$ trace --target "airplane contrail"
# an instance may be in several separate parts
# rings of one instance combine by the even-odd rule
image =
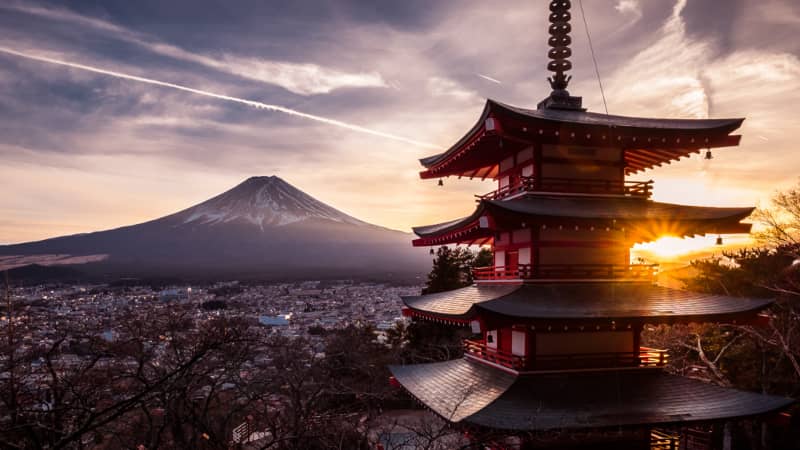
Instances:
[[[65,61],[43,56],[26,53],[0,46],[0,52],[11,55],[33,60],[87,71],[114,77],[173,89],[209,97],[243,104],[257,108],[278,112],[319,122],[362,133],[407,143],[417,146],[435,149],[442,148],[434,144],[423,142],[400,136],[333,119],[306,113],[282,106],[215,93],[177,84],[123,73],[82,64]]]

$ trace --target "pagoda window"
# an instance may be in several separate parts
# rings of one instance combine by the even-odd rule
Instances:
[[[498,331],[496,330],[490,330],[486,332],[485,343],[486,341],[486,347],[489,348],[496,350],[497,348],[498,335]]]
[[[518,261],[520,265],[529,265],[532,263],[531,254],[531,247],[522,247],[518,250],[519,252]]]
[[[501,268],[505,266],[506,262],[506,255],[504,250],[497,250],[494,252],[495,262],[495,267],[497,268]]]
[[[525,177],[530,177],[534,175],[534,166],[531,164],[522,167],[521,172],[522,176]]]
[[[511,354],[518,356],[526,356],[526,332],[519,330],[511,330]]]

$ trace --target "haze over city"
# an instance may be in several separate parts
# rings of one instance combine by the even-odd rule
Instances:
[[[518,2],[498,7],[479,3],[430,3],[242,4],[235,8],[219,3],[107,2],[80,5],[64,2],[8,2],[0,6],[0,102],[3,197],[0,201],[0,243],[15,243],[138,223],[177,211],[215,195],[254,175],[278,175],[319,199],[362,220],[403,231],[470,213],[473,193],[493,189],[492,183],[446,178],[444,188],[418,178],[417,158],[436,153],[457,140],[479,116],[485,98],[532,107],[549,92],[544,63],[546,40],[533,30],[546,29],[546,1]],[[791,112],[800,98],[800,42],[793,38],[800,20],[800,6],[790,1],[727,2],[724,11],[709,2],[619,0],[584,4],[610,114],[684,118],[745,117],[741,147],[715,150],[713,161],[696,156],[631,178],[656,179],[654,200],[721,206],[765,205],[772,192],[795,182],[798,159],[791,142],[797,116]],[[584,31],[574,21],[571,93],[582,96],[589,111],[605,111]]]

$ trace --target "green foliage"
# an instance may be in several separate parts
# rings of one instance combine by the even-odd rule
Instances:
[[[473,281],[472,269],[476,267],[491,265],[493,260],[492,252],[487,249],[481,249],[477,254],[465,247],[452,247],[442,246],[437,250],[432,269],[428,276],[426,286],[423,290],[422,294],[428,294],[447,291],[471,285]]]
[[[473,263],[473,267],[481,267],[492,266],[494,263],[494,255],[491,249],[487,247],[481,247],[475,256]]]
[[[759,297],[773,297],[775,286],[785,286],[799,280],[797,271],[793,269],[794,258],[792,249],[788,248],[769,249],[765,248],[755,248],[723,253],[723,257],[704,260],[691,261],[691,265],[698,273],[695,277],[683,280],[689,290],[725,295]]]
[[[463,352],[462,341],[471,334],[470,329],[439,324],[422,320],[415,320],[408,325],[403,327],[402,331],[405,344],[398,355],[403,364],[444,361],[453,359],[462,356]]]

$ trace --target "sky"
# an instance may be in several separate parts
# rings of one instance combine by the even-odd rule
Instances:
[[[477,121],[486,98],[530,108],[547,95],[547,0],[494,2],[474,1],[315,1],[129,0],[26,2],[7,1],[0,4],[0,243],[23,242],[138,223],[178,211],[227,190],[250,176],[277,175],[313,196],[362,220],[400,230],[464,216],[474,209],[473,195],[494,189],[488,181],[446,179],[442,188],[433,180],[420,180],[418,158],[439,152],[458,140]],[[796,184],[800,162],[793,133],[800,128],[800,39],[800,3],[793,0],[732,0],[722,3],[709,0],[585,0],[585,11],[610,114],[653,117],[702,118],[746,117],[740,147],[715,150],[711,162],[698,156],[630,177],[655,180],[654,200],[720,206],[766,205],[772,193]],[[604,111],[578,3],[573,1],[572,94],[582,96],[589,111]]]

